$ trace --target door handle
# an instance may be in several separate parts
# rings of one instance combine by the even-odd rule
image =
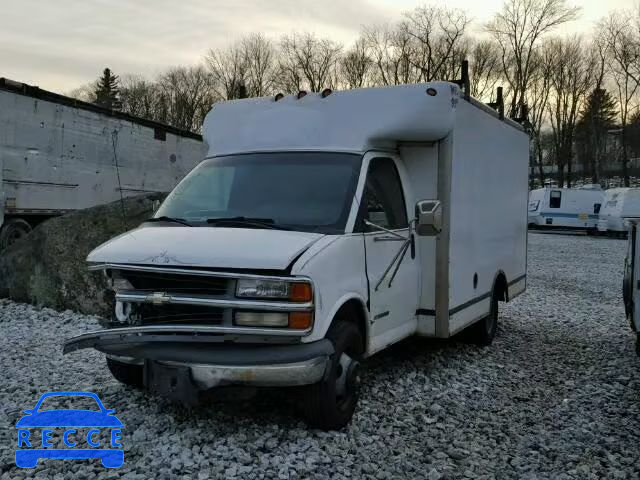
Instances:
[[[394,236],[378,236],[374,237],[374,242],[393,241],[397,241],[402,242],[406,241],[406,238],[402,238]]]

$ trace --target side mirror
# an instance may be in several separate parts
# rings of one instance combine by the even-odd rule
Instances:
[[[442,210],[440,201],[436,200],[423,200],[416,203],[415,211],[416,215],[416,233],[420,236],[434,236],[441,232],[442,226]]]
[[[161,204],[160,200],[154,200],[152,206],[153,212],[155,213],[159,208]]]

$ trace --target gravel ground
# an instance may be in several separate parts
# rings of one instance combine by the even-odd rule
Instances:
[[[367,361],[361,404],[351,425],[340,433],[309,432],[294,413],[292,396],[281,390],[261,391],[252,399],[245,390],[224,390],[197,409],[189,411],[122,386],[110,377],[101,355],[89,350],[61,356],[60,340],[97,326],[97,319],[5,302],[0,304],[0,364],[4,372],[0,392],[0,455],[1,479],[38,478],[245,478],[426,478],[611,479],[640,478],[640,361],[634,353],[634,340],[624,316],[620,290],[625,241],[573,236],[530,234],[528,292],[502,309],[500,330],[493,347],[483,349],[451,341],[410,340]],[[43,392],[51,390],[88,390],[97,393],[107,408],[113,408],[124,424],[125,465],[117,470],[105,470],[98,461],[43,460],[34,470],[19,470],[13,463],[13,449],[17,439],[15,424],[25,408],[31,408]]]

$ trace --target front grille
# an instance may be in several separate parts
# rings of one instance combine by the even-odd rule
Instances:
[[[121,271],[120,275],[131,283],[136,290],[151,292],[159,292],[176,293],[190,295],[205,295],[220,296],[226,294],[230,280],[226,278],[191,275],[156,273],[132,271]]]
[[[140,325],[145,326],[168,324],[210,325],[221,325],[223,321],[224,309],[215,307],[200,306],[192,305],[155,305],[141,304],[137,306],[137,314]]]

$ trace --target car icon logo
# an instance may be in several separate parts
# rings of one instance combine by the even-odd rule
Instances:
[[[51,458],[56,459],[82,459],[99,458],[103,466],[109,468],[118,468],[124,464],[124,453],[120,440],[122,423],[114,414],[114,410],[105,408],[96,393],[77,391],[58,391],[43,394],[33,409],[24,410],[26,414],[15,424],[18,429],[18,447],[15,452],[15,464],[21,468],[32,468],[36,466],[39,459]],[[81,409],[59,409],[47,410],[42,408],[43,403],[52,397],[65,397],[69,398],[86,397],[95,400],[97,410]],[[54,448],[52,441],[54,429],[65,429],[62,437],[65,448]],[[100,443],[99,435],[109,429],[109,449]],[[40,434],[41,442],[34,437],[37,429]],[[86,434],[80,432],[87,429]]]

